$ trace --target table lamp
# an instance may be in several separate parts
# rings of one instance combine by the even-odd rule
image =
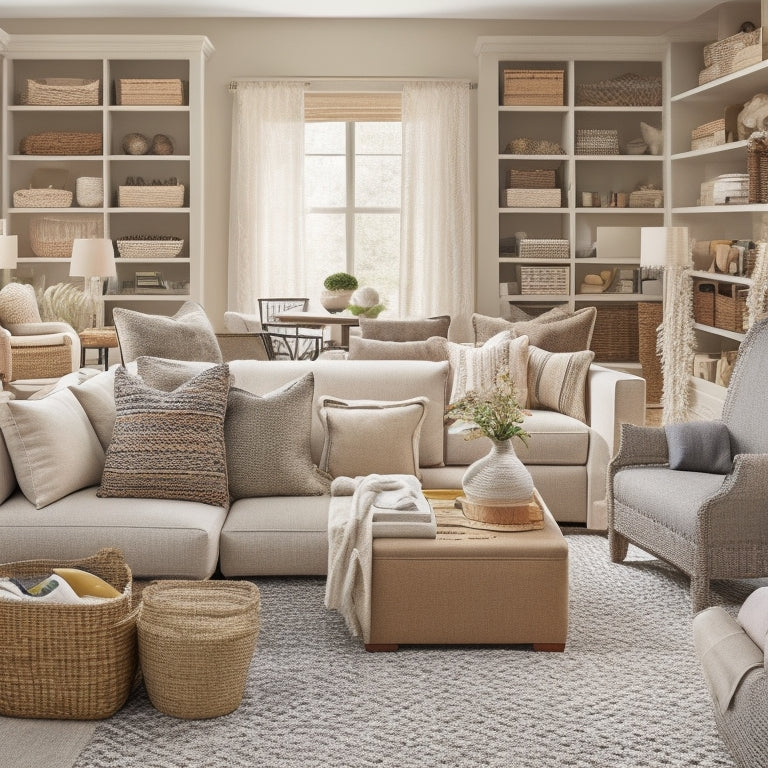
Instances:
[[[111,239],[97,238],[78,238],[74,240],[69,272],[70,276],[82,276],[84,280],[84,293],[87,298],[89,317],[89,327],[102,327],[104,323],[104,304],[102,294],[102,279],[116,275],[113,245]]]
[[[640,265],[642,269],[659,269],[663,282],[663,306],[662,323],[658,330],[658,343],[663,379],[661,404],[663,408],[662,424],[687,421],[689,406],[689,379],[692,368],[695,344],[694,333],[692,286],[690,272],[692,266],[688,231],[688,227],[641,227]]]
[[[4,270],[11,270],[17,268],[18,252],[18,236],[6,234],[6,223],[5,219],[0,219],[0,269],[3,270],[3,276],[2,283],[3,285],[10,281]]]

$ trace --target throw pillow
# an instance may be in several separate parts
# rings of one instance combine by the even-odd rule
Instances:
[[[454,404],[472,390],[478,391],[489,390],[494,386],[497,373],[502,369],[507,369],[515,386],[518,401],[524,406],[528,398],[527,370],[529,341],[526,336],[513,339],[498,339],[496,343],[479,347],[475,347],[449,342],[448,346],[452,377],[452,385],[449,402]]]
[[[121,354],[124,363],[132,362],[142,355],[181,360],[221,363],[222,357],[214,330],[202,307],[194,301],[186,301],[172,317],[147,314],[119,307],[112,311]]]
[[[425,360],[439,362],[448,359],[448,343],[445,338],[436,336],[423,341],[383,341],[355,336],[349,338],[349,351],[347,356],[349,360]]]
[[[344,476],[353,477],[372,474],[405,474],[419,476],[419,443],[421,427],[425,417],[428,400],[422,397],[401,401],[383,401],[341,400],[326,396],[320,399],[320,416],[325,432],[325,439],[319,468],[333,477]]]
[[[27,323],[41,323],[41,318],[33,285],[18,283],[9,283],[0,290],[0,325],[5,327]]]
[[[722,474],[729,474],[732,464],[730,437],[728,429],[724,422],[714,420],[665,425],[665,431],[668,447],[670,469]]]
[[[38,400],[12,400],[0,406],[0,426],[8,449],[19,486],[27,499],[39,509],[73,492],[99,483],[105,459],[104,451],[84,410],[69,389],[62,389]]]
[[[513,324],[513,331],[515,336],[528,335],[530,345],[555,353],[562,353],[583,351],[589,349],[591,343],[597,312],[596,307],[590,306],[581,309],[566,317],[545,322],[535,320],[531,321]]]
[[[552,353],[530,344],[528,351],[528,406],[533,409],[542,408],[559,412],[587,423],[586,408],[586,387],[589,368],[595,354],[588,350],[571,353]]]
[[[759,587],[748,596],[738,612],[737,619],[747,634],[760,649],[765,651],[768,644],[768,587]]]
[[[110,370],[77,384],[72,384],[69,388],[85,412],[98,438],[102,448],[106,451],[111,441],[116,415],[114,391],[114,370]]]
[[[537,316],[528,315],[515,306],[515,312],[512,319],[482,315],[476,313],[472,315],[472,322],[476,344],[483,344],[492,337],[503,331],[511,331],[517,322],[531,322],[544,323],[570,316],[570,312],[557,306]]]
[[[225,364],[210,368],[171,392],[163,392],[148,386],[137,376],[130,375],[121,365],[115,371],[115,393],[116,417],[112,441],[108,449],[101,484],[97,495],[101,497],[165,498],[194,501],[229,508],[224,431],[224,424],[229,386],[229,368]]]
[[[447,338],[451,319],[448,315],[427,318],[394,320],[381,319],[360,318],[359,324],[362,338],[396,342],[419,341],[424,340],[437,336]]]
[[[224,427],[230,495],[234,499],[264,496],[297,496],[318,495],[329,492],[329,484],[317,472],[311,456],[310,441],[314,387],[314,375],[310,373],[268,394],[260,396],[235,387],[230,389]]]
[[[172,360],[147,356],[140,356],[136,361],[137,373],[147,385],[153,388],[168,392],[173,390],[190,380],[203,371],[213,366],[213,363],[183,361],[179,360]]]

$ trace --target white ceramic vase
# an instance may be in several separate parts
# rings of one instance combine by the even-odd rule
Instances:
[[[507,505],[524,504],[530,501],[534,491],[533,479],[521,460],[517,457],[512,439],[502,441],[492,440],[492,447],[489,453],[469,466],[462,479],[462,486],[466,499],[477,504],[503,504]]]
[[[328,312],[335,313],[345,310],[349,304],[353,291],[351,290],[323,290],[320,299],[320,303]]]

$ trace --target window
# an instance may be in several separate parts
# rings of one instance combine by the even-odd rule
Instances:
[[[398,114],[398,121],[357,120],[306,122],[305,127],[305,179],[307,280],[309,286],[318,286],[318,296],[324,279],[331,272],[346,271],[356,275],[361,286],[375,287],[386,307],[397,310],[399,288],[402,129]]]

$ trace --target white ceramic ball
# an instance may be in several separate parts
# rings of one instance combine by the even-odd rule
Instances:
[[[353,293],[349,303],[354,306],[365,307],[371,307],[376,306],[379,302],[379,295],[377,291],[370,287],[364,287],[358,289]]]

